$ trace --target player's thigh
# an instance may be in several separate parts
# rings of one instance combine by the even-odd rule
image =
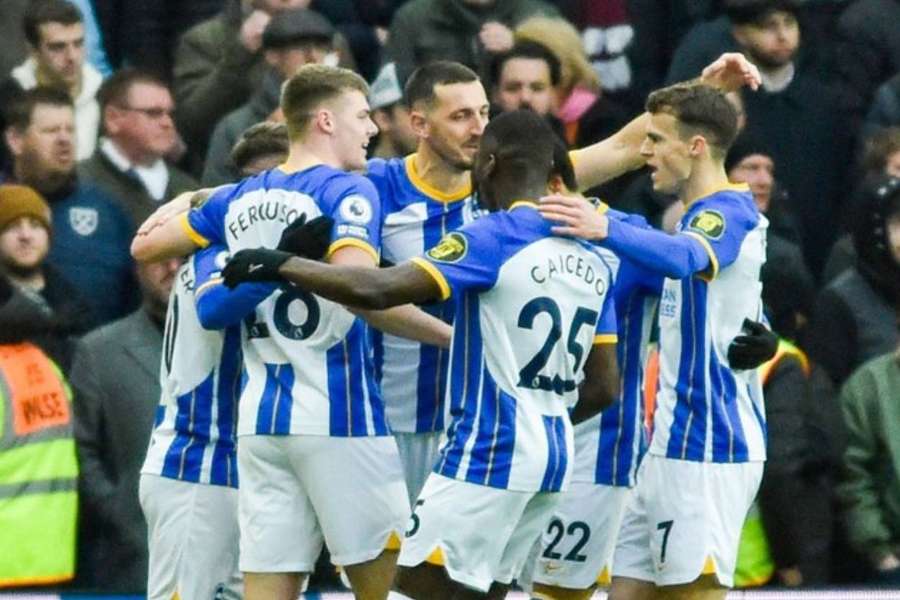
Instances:
[[[240,534],[240,569],[246,573],[310,573],[322,549],[322,536],[313,506],[310,501],[308,491],[301,482],[293,463],[302,463],[304,455],[309,452],[307,438],[300,436],[241,436],[238,446],[238,461],[241,480],[238,507]]]
[[[660,600],[723,600],[726,598],[728,589],[722,586],[715,575],[703,575],[696,580],[687,584],[661,587],[657,589],[656,598]]]
[[[358,600],[380,600],[386,597],[390,589],[396,573],[397,550],[383,550],[375,559],[342,567],[350,582],[354,597]]]
[[[494,582],[504,577],[503,560],[506,549],[534,493],[503,490],[452,479],[432,473],[421,492],[409,521],[398,564],[404,567],[412,567],[426,562],[444,567],[451,580],[486,593]],[[526,555],[534,538],[523,544]]]
[[[654,600],[657,596],[657,588],[652,582],[644,580],[635,579],[628,577],[613,576],[607,596],[607,600]]]
[[[533,574],[534,584],[543,584],[576,590],[592,588],[596,584],[608,585],[611,577],[614,550],[623,517],[631,492],[629,488],[600,485],[575,481],[564,494],[554,510],[553,515],[543,529],[540,538],[540,548]]]
[[[650,484],[645,496],[650,538],[650,546],[656,573],[655,581],[658,587],[688,584],[705,575],[715,575],[722,586],[732,585],[741,528],[758,484],[761,473],[761,463],[719,464],[677,460],[648,455],[644,477]]]
[[[413,600],[451,600],[458,585],[450,579],[445,569],[440,566],[424,562],[414,566],[406,567],[401,566],[397,568],[397,572],[392,589],[396,590],[404,596]]]
[[[170,600],[177,589],[177,574],[184,544],[182,532],[190,512],[191,485],[155,475],[141,474],[139,486],[139,499],[147,524],[149,558],[147,596],[152,600]]]
[[[205,485],[194,485],[193,502],[188,522],[182,532],[185,542],[178,574],[178,591],[180,600],[207,600],[214,597],[218,599],[239,598],[242,582],[238,565],[239,532],[238,525],[238,493],[236,489],[221,486]]]
[[[358,564],[374,560],[386,549],[397,549],[410,512],[405,484],[396,444],[392,436],[345,438],[307,436],[308,452],[295,465],[313,506],[334,564],[344,566]]]

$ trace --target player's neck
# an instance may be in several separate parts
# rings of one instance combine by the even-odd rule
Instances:
[[[469,186],[471,182],[469,170],[461,170],[449,164],[425,145],[420,145],[413,159],[413,164],[417,177],[430,187],[450,194]]]
[[[316,165],[323,164],[337,168],[341,168],[341,164],[328,150],[326,146],[313,143],[293,142],[290,146],[288,156],[284,163],[278,167],[286,173],[292,173],[301,171]]]
[[[686,208],[698,200],[705,197],[714,192],[728,186],[729,182],[722,163],[709,160],[698,162],[694,167],[690,176],[681,190],[679,198]]]

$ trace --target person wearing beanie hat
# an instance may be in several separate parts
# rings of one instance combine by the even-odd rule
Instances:
[[[54,315],[72,331],[82,332],[86,330],[91,321],[88,309],[73,286],[55,269],[45,262],[50,248],[51,224],[51,210],[46,201],[32,188],[21,185],[0,185],[0,275],[43,307],[46,313]]]

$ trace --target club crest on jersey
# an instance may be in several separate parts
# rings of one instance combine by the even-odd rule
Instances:
[[[704,234],[707,237],[714,240],[721,238],[725,231],[725,223],[723,215],[719,212],[714,210],[703,210],[691,219],[689,224],[689,228]]]
[[[341,203],[339,210],[343,219],[351,223],[359,225],[366,225],[372,220],[373,214],[372,206],[368,199],[360,195],[353,195],[344,199]]]
[[[426,252],[429,257],[437,261],[450,263],[457,262],[465,256],[467,251],[467,241],[464,235],[454,232],[443,237],[438,244]]]
[[[88,236],[93,234],[97,230],[99,220],[98,211],[92,208],[74,207],[69,209],[69,221],[70,225],[75,232],[82,236]]]

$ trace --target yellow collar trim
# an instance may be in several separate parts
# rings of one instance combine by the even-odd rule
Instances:
[[[434,201],[445,203],[459,201],[471,195],[472,191],[471,182],[461,188],[452,192],[444,192],[432,186],[423,180],[416,170],[415,165],[415,160],[416,154],[411,154],[405,158],[405,167],[407,176],[414,187]]]
[[[523,207],[527,207],[535,209],[539,208],[537,202],[530,200],[519,200],[513,202],[507,209],[508,212],[516,208]]]

